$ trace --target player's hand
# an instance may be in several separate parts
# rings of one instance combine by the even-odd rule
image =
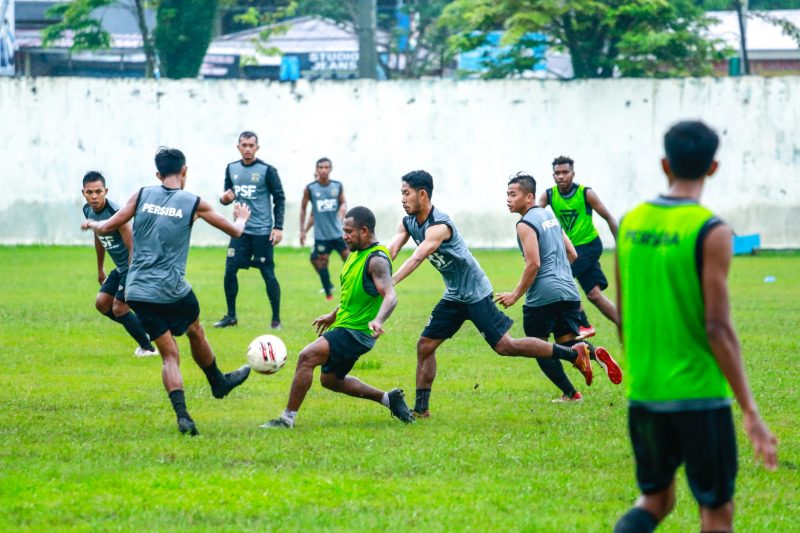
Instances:
[[[305,245],[306,236],[306,232],[305,230],[301,230],[300,235],[300,245],[303,246]]]
[[[761,459],[766,469],[773,470],[777,470],[777,439],[770,431],[757,412],[744,412],[744,427],[754,449],[756,460]]]
[[[98,278],[97,278],[100,285],[102,285],[107,277],[104,271],[100,270],[99,272],[98,270]]]
[[[320,335],[326,331],[334,321],[336,314],[328,314],[322,315],[313,321],[312,325],[316,328],[317,335]]]
[[[250,209],[246,204],[242,203],[235,203],[233,208],[234,216],[235,221],[240,219],[246,221],[250,218],[251,213]]]
[[[270,236],[270,240],[273,246],[275,246],[279,244],[282,240],[283,236],[283,231],[279,229],[273,229]]]
[[[369,328],[372,332],[372,337],[377,338],[385,332],[381,322],[377,320],[373,320],[368,323]]]
[[[231,189],[227,189],[220,197],[221,204],[222,203],[226,205],[231,203],[235,198],[235,194],[233,190]]]
[[[514,293],[506,292],[504,293],[497,293],[494,302],[498,303],[504,307],[504,308],[508,308],[516,303],[520,296],[516,296]]]
[[[93,222],[89,220],[85,220],[81,225],[81,229],[85,231],[91,229],[91,222]]]

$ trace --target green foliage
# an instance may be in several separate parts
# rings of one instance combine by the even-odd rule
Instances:
[[[570,2],[554,0],[455,0],[445,11],[441,22],[456,34],[450,40],[451,53],[473,49],[486,43],[479,35],[493,30],[505,30],[504,43],[511,46],[510,51],[496,61],[487,64],[487,77],[502,77],[525,69],[524,58],[530,58],[531,44],[523,42],[526,35],[536,32],[549,36],[549,45],[569,51],[575,78],[608,78],[616,75],[640,77],[696,76],[710,74],[713,61],[723,58],[726,52],[721,41],[708,39],[703,36],[711,21],[694,0],[605,0],[577,0]]]
[[[107,49],[111,44],[110,34],[102,28],[101,21],[91,17],[92,10],[102,7],[107,7],[118,0],[75,0],[71,2],[53,5],[46,12],[47,17],[56,17],[61,20],[47,27],[42,32],[42,47],[50,47],[54,42],[63,37],[66,32],[70,31],[74,32],[74,39],[70,50],[75,52],[88,50]]]
[[[263,28],[253,40],[257,53],[268,56],[281,55],[281,50],[276,47],[265,46],[265,44],[272,36],[284,34],[288,31],[288,26],[280,22],[295,15],[297,11],[297,2],[292,1],[287,6],[278,8],[273,11],[267,12],[261,12],[256,8],[252,6],[247,9],[244,13],[234,17],[237,22],[253,27],[263,25]],[[256,59],[252,57],[246,56],[241,59],[241,65],[253,64],[257,64]]]
[[[581,405],[550,404],[558,394],[533,361],[494,355],[469,321],[437,351],[439,366],[431,402],[433,417],[407,427],[391,419],[385,407],[324,390],[316,378],[291,432],[271,432],[257,427],[284,409],[299,349],[316,338],[310,321],[333,306],[318,294],[319,279],[308,262],[308,250],[277,247],[274,255],[283,292],[283,337],[292,358],[279,375],[255,376],[221,402],[212,398],[204,376],[191,359],[186,336],[178,338],[187,404],[202,434],[192,439],[178,436],[174,414],[161,384],[161,360],[131,356],[135,345],[122,328],[94,310],[96,283],[93,247],[0,247],[0,440],[0,522],[6,531],[479,531],[582,532],[611,531],[616,520],[637,498],[633,460],[627,433],[624,385],[612,387],[599,370]],[[796,284],[799,255],[734,258],[731,271],[731,303],[752,388],[762,414],[780,441],[778,472],[767,472],[756,466],[737,411],[735,417],[739,447],[735,526],[736,531],[781,533],[796,531],[800,507],[797,469],[800,464],[800,404],[795,400],[800,367],[794,359],[800,348],[795,332],[800,285]],[[223,372],[241,365],[248,342],[265,331],[268,312],[261,276],[252,271],[239,271],[239,327],[220,330],[208,326],[226,310],[222,286],[225,248],[192,248],[186,273],[201,303],[201,319]],[[361,360],[353,374],[379,388],[403,387],[413,403],[416,340],[443,289],[440,275],[427,264],[397,287],[399,303],[375,348]],[[518,250],[479,251],[475,254],[499,291],[515,286],[523,266]],[[698,514],[681,469],[677,483],[677,507],[658,529],[659,533],[699,531]],[[598,331],[595,340],[624,362],[613,326],[588,303],[585,307]],[[522,334],[520,303],[507,311],[516,321],[511,333]],[[602,267],[611,273],[610,253],[605,253]],[[334,280],[342,263],[330,261]],[[567,368],[568,377],[579,384],[577,371]],[[776,276],[776,283],[763,284],[766,275]]]
[[[156,47],[158,51],[162,74],[168,78],[177,79],[197,76],[201,65],[211,40],[214,19],[219,0],[160,0],[158,4],[157,17],[157,24],[154,34]]]
[[[796,9],[800,8],[800,0],[749,0],[749,9],[754,10],[777,10]],[[701,4],[704,9],[716,11],[727,11],[734,10],[734,0],[702,0]]]

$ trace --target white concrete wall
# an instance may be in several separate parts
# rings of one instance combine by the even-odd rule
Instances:
[[[78,230],[81,218],[81,177],[86,170],[99,169],[109,178],[110,197],[122,203],[141,186],[155,183],[153,158],[157,145],[181,147],[189,161],[188,189],[214,201],[221,189],[225,164],[239,157],[235,147],[239,131],[250,128],[260,134],[260,157],[278,167],[287,193],[287,243],[297,245],[298,207],[304,185],[312,179],[314,160],[324,155],[334,160],[333,178],[343,180],[350,205],[366,204],[378,214],[379,236],[388,240],[400,219],[399,177],[409,170],[425,168],[435,176],[434,204],[451,213],[471,246],[514,246],[514,218],[504,209],[506,177],[520,169],[533,173],[542,188],[550,185],[550,162],[555,155],[568,154],[576,160],[577,181],[591,185],[616,216],[666,188],[658,163],[662,153],[662,135],[671,123],[684,118],[702,118],[717,128],[722,138],[720,173],[709,183],[704,200],[741,234],[759,232],[766,247],[800,247],[800,82],[800,78],[756,78],[668,80],[619,80],[576,82],[504,81],[327,82],[284,84],[255,82],[52,79],[0,79],[0,243],[89,243],[89,237]],[[203,224],[197,224],[194,244],[225,243],[227,238]],[[607,228],[601,223],[604,239],[610,244]]]

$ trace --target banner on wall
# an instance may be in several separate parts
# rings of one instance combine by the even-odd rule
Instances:
[[[15,58],[16,44],[14,34],[14,4],[14,0],[0,0],[0,75],[11,76],[15,75]]]

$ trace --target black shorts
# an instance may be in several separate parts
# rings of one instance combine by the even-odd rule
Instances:
[[[169,331],[175,336],[180,336],[185,333],[189,326],[198,319],[200,310],[198,300],[192,290],[186,296],[179,300],[169,303],[157,303],[137,301],[128,301],[129,306],[133,308],[146,332],[153,341]]]
[[[312,249],[310,256],[312,260],[315,259],[321,255],[328,255],[334,250],[340,254],[347,248],[347,246],[343,238],[327,240],[316,240]]]
[[[99,292],[111,295],[116,299],[125,302],[124,291],[124,287],[127,275],[127,271],[123,274],[119,272],[117,268],[114,268],[107,276],[100,288]]]
[[[654,412],[639,406],[629,406],[629,430],[635,456],[637,481],[642,494],[651,494],[664,490],[670,485],[679,466],[684,463],[689,486],[696,500],[703,507],[718,508],[733,499],[737,470],[737,451],[733,421],[730,407],[691,411],[669,412]]]
[[[523,306],[523,327],[525,336],[548,339],[552,333],[556,339],[570,333],[578,335],[580,324],[580,316],[579,312],[581,301],[558,301],[541,306]]]
[[[439,301],[433,310],[421,336],[432,339],[447,339],[452,337],[460,328],[466,320],[472,321],[486,341],[493,349],[513,324],[513,320],[499,310],[491,295],[479,301],[471,304],[461,303],[443,299]]]
[[[244,233],[240,238],[231,238],[227,253],[226,270],[248,269],[252,266],[258,268],[265,266],[270,268],[274,268],[273,255],[273,246],[270,240],[270,235],[255,235]]]
[[[374,345],[368,346],[356,339],[356,333],[346,328],[335,328],[325,332],[322,336],[328,341],[330,348],[329,356],[326,362],[321,366],[321,373],[335,373],[338,379],[344,379],[351,370],[360,357],[362,355],[370,351]]]
[[[590,292],[595,286],[599,286],[601,290],[605,290],[608,286],[608,282],[600,266],[599,260],[603,251],[602,240],[598,237],[591,242],[581,245],[574,246],[579,257],[571,264],[572,276],[578,280],[581,287],[585,293]]]

